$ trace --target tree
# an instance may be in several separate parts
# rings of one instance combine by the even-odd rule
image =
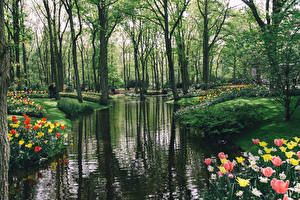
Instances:
[[[203,18],[203,80],[205,84],[205,89],[208,89],[209,75],[209,64],[210,66],[209,60],[210,52],[212,48],[217,41],[220,33],[225,22],[228,12],[229,8],[227,3],[227,6],[223,6],[220,2],[216,1],[213,1],[205,0],[202,2],[198,0],[197,1],[198,8],[200,13]],[[221,10],[217,10],[217,16],[214,21],[210,20],[213,19],[210,14],[214,12],[210,12],[212,8],[212,4],[220,8],[221,8]]]
[[[8,174],[9,166],[10,150],[8,136],[8,132],[7,109],[7,93],[9,81],[9,48],[8,44],[6,40],[4,25],[4,0],[0,0],[0,86],[1,84],[0,91],[0,199],[4,200],[8,200]]]
[[[179,23],[191,0],[180,0],[176,1],[164,0],[160,1],[152,0],[146,0],[147,5],[148,5],[150,10],[155,16],[148,18],[153,22],[159,25],[162,29],[164,33],[165,45],[166,52],[168,60],[169,73],[171,86],[174,100],[177,101],[179,98],[177,91],[175,78],[174,65],[172,45],[172,40],[174,32]],[[175,13],[170,13],[170,9],[171,11],[176,4],[177,8]]]
[[[81,104],[83,102],[80,84],[79,72],[78,70],[77,51],[77,41],[82,31],[82,28],[81,17],[77,0],[74,0],[73,2],[69,0],[64,0],[62,1],[64,5],[69,17],[71,34],[72,46],[73,64],[75,76],[76,89],[78,98],[78,100]],[[73,17],[73,11],[74,3],[77,11],[77,15],[79,20],[79,31],[76,35],[75,31]]]

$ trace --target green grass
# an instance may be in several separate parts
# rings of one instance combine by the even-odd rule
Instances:
[[[264,122],[259,126],[246,131],[242,134],[237,135],[233,138],[233,142],[244,150],[254,153],[258,151],[257,146],[252,143],[252,138],[257,138],[268,143],[273,143],[274,139],[279,138],[284,138],[288,139],[296,136],[300,136],[300,107],[298,107],[296,111],[292,117],[291,121],[284,121],[284,111],[282,106],[271,99],[267,98],[252,98],[248,99],[238,99],[215,105],[218,106],[222,106],[222,104],[228,104],[244,102],[254,105],[255,104],[263,105],[265,107],[261,109],[260,108],[259,113],[263,116]]]

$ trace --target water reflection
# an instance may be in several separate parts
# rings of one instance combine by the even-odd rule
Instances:
[[[215,154],[219,149],[200,141],[191,143],[187,136],[190,132],[185,128],[179,128],[174,121],[174,112],[177,108],[172,105],[167,105],[161,97],[150,98],[143,102],[132,100],[114,102],[112,108],[96,112],[91,115],[73,121],[72,129],[74,145],[68,148],[68,153],[58,158],[50,165],[45,168],[33,173],[24,172],[20,175],[11,176],[11,199],[105,199],[109,200],[114,199],[200,199],[201,193],[205,187],[207,179],[207,171],[203,163],[203,157]]]

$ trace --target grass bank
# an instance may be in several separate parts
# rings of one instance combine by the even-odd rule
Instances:
[[[240,133],[232,134],[230,137],[233,143],[241,147],[244,151],[256,152],[257,148],[252,142],[252,138],[258,138],[262,141],[266,141],[268,143],[273,143],[275,138],[284,138],[288,139],[296,136],[300,136],[300,107],[298,107],[291,120],[287,122],[284,119],[284,111],[282,106],[271,98],[239,98],[236,99],[216,104],[211,106],[217,111],[229,107],[233,107],[243,105],[258,106],[256,112],[257,117],[261,119],[260,122],[239,132]],[[197,108],[194,110],[184,114],[186,118],[180,118],[181,123],[188,124],[187,120],[191,120],[191,127],[197,127],[201,121],[204,117],[200,114],[204,108]],[[232,110],[233,115],[236,114]],[[211,119],[213,120],[213,116]],[[209,120],[209,118],[205,120]]]

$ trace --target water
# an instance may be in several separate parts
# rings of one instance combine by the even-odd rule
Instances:
[[[68,147],[67,153],[58,158],[42,169],[25,171],[10,176],[10,187],[11,199],[34,199],[38,200],[55,199],[128,199],[133,200],[156,199],[200,199],[208,180],[206,167],[203,163],[203,158],[214,155],[221,150],[235,152],[231,145],[218,145],[214,141],[210,142],[188,138],[189,132],[186,128],[181,128],[173,121],[175,106],[166,104],[162,97],[150,97],[144,103],[134,99],[115,101],[110,109],[95,112],[91,115],[80,118],[72,122],[73,146]]]

